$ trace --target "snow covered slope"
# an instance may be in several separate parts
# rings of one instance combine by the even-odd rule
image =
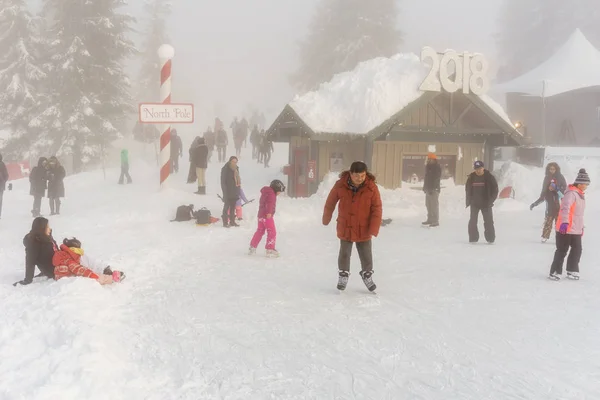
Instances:
[[[358,257],[354,254],[349,287],[345,293],[336,293],[338,240],[333,226],[320,226],[322,205],[335,178],[331,177],[313,199],[278,199],[277,214],[279,260],[245,255],[255,224],[256,202],[244,207],[247,219],[239,230],[169,222],[177,205],[193,203],[220,214],[217,188],[220,165],[210,164],[208,196],[192,196],[193,185],[185,185],[184,171],[174,177],[171,191],[156,193],[157,170],[139,163],[132,166],[133,186],[116,186],[118,170],[111,170],[111,179],[104,181],[100,171],[67,178],[63,215],[50,218],[57,239],[76,234],[87,252],[128,273],[125,283],[106,288],[84,278],[37,282],[29,286],[14,288],[11,284],[24,276],[22,237],[30,227],[28,185],[17,180],[14,192],[6,192],[3,217],[0,221],[0,399],[401,399],[592,399],[600,397],[599,283],[600,269],[598,190],[589,194],[581,281],[550,282],[546,278],[554,246],[539,244],[544,207],[528,211],[530,199],[499,201],[496,208],[497,245],[467,245],[463,187],[450,186],[442,193],[442,225],[438,230],[420,228],[424,199],[418,190],[383,191],[385,217],[395,218],[374,242],[377,295],[368,294],[358,275]],[[281,175],[278,168],[264,169],[245,157],[240,162],[243,185],[249,198],[256,197],[261,186]],[[273,165],[284,165],[288,152],[277,146]]]

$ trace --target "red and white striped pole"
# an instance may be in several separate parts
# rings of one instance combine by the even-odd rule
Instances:
[[[161,62],[160,83],[161,81],[160,91],[161,104],[171,104],[171,81],[172,59],[174,56],[174,48],[170,45],[164,44],[158,49],[158,54]],[[160,184],[161,188],[165,187],[167,183],[167,179],[170,174],[170,148],[171,128],[170,124],[164,124],[160,138]]]

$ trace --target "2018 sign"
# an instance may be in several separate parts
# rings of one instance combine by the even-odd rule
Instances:
[[[452,50],[449,50],[442,54],[437,53],[432,47],[424,47],[421,53],[421,61],[432,60],[431,70],[421,85],[419,89],[423,91],[432,91],[441,92],[442,89],[449,93],[453,93],[462,88],[464,94],[472,93],[478,95],[484,95],[489,89],[490,83],[487,75],[489,68],[489,63],[482,54],[464,52],[462,54]],[[450,63],[454,63],[454,80],[451,79],[452,71],[450,67]]]

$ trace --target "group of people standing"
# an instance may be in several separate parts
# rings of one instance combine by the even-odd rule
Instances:
[[[60,214],[61,204],[61,200],[65,195],[64,179],[66,175],[66,171],[54,155],[48,159],[44,157],[39,158],[38,163],[31,171],[29,176],[30,188],[30,193],[34,198],[32,211],[31,212],[33,217],[37,217],[41,215],[41,200],[47,193],[51,215],[55,215]]]
[[[545,202],[546,206],[541,238],[543,244],[549,239],[554,228],[556,236],[556,250],[548,278],[556,281],[561,279],[564,261],[567,257],[567,279],[579,280],[579,264],[582,252],[582,239],[584,231],[585,192],[591,180],[585,169],[580,169],[574,182],[569,186],[557,163],[552,162],[547,165],[540,195],[538,199],[530,205],[530,210]],[[488,243],[493,244],[496,239],[493,215],[493,207],[499,193],[498,183],[493,174],[486,169],[483,161],[474,161],[474,170],[469,176],[465,185],[466,207],[471,210],[468,228],[469,243],[479,242],[478,217],[482,213],[484,221],[484,237]],[[426,196],[427,219],[422,225],[433,227],[439,226],[439,202],[441,170],[435,154],[431,153],[428,156],[423,190]]]

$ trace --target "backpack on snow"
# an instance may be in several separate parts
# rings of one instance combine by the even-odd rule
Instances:
[[[207,225],[211,223],[212,222],[211,213],[208,209],[204,208],[201,208],[193,213],[193,215],[196,220],[196,224],[199,225]]]
[[[189,221],[193,218],[194,214],[194,210],[193,212],[194,206],[192,205],[183,205],[178,207],[176,211],[176,215],[175,219],[170,221],[173,222]]]

